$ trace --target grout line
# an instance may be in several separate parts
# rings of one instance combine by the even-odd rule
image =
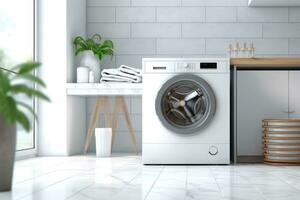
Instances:
[[[204,43],[204,54],[208,55],[207,54],[207,40],[205,38]]]
[[[188,171],[189,167],[187,165],[186,168],[186,177],[185,190],[185,199],[186,199],[188,192],[187,194],[188,188]]]
[[[155,23],[159,22],[156,20],[158,19],[157,14],[157,7],[155,7]]]
[[[222,192],[222,191],[221,187],[217,181],[217,180],[213,173],[212,172],[212,166],[209,167],[210,174],[213,178],[214,179],[216,184],[218,187],[220,195],[223,197]]]
[[[132,39],[132,23],[129,24],[130,28],[130,39]]]
[[[180,31],[180,37],[182,40],[183,36],[183,24],[181,22],[180,27],[181,30]]]
[[[164,165],[162,169],[152,184],[144,199],[148,199],[147,198],[152,190],[154,186],[158,180],[165,168],[165,167]]]
[[[204,23],[207,23],[207,7],[204,7]]]
[[[65,178],[61,180],[51,184],[43,188],[41,188],[37,190],[34,189],[31,194],[26,195],[20,198],[21,199],[28,197],[31,195],[33,195],[42,191],[48,189],[48,188],[63,182],[74,177],[74,176],[78,176],[76,175],[72,175],[69,177]]]
[[[235,19],[238,24],[239,22],[239,20],[238,9],[239,8],[235,7],[235,12],[236,14]]]
[[[132,8],[130,7],[137,8],[151,8],[156,7],[158,6],[163,8],[166,7],[181,8],[179,7],[186,8],[192,7],[194,8],[201,7],[218,8],[249,8],[249,6],[237,6],[219,5],[214,6],[200,5],[183,5],[183,2],[181,6],[180,4],[178,5],[120,5],[122,6],[118,5],[87,5],[87,8],[110,8],[114,7],[123,8]],[[182,3],[183,0],[181,0]]]
[[[92,183],[87,186],[79,190],[73,194],[70,195],[66,197],[66,200],[71,198],[77,195],[78,194],[82,193],[80,192],[92,186],[94,183]],[[82,195],[86,198],[91,199],[93,199],[89,197],[84,194],[80,194]]]
[[[118,8],[114,7],[114,13],[115,11],[114,15],[115,14],[114,18],[115,16],[115,20],[114,24],[118,23],[117,22],[117,9]]]
[[[131,20],[125,21],[115,21],[117,22],[111,21],[98,21],[94,20],[90,21],[87,21],[87,24],[98,24],[96,23],[103,24],[113,24],[118,23],[116,24],[131,23],[141,23],[145,24],[150,23],[173,23],[179,23],[194,24],[198,25],[199,24],[213,24],[218,25],[223,24],[242,25],[254,24],[258,25],[265,24],[273,24],[277,25],[284,24],[289,24],[294,25],[292,24],[300,25],[300,21],[298,22],[282,22],[262,21],[264,22],[260,21],[238,22],[233,20],[231,21],[208,21],[206,22],[205,20],[193,21],[185,20],[187,21],[156,21],[156,19],[152,20],[154,21],[129,21]]]
[[[288,7],[288,22],[290,22],[290,7]]]
[[[264,24],[262,22],[261,27],[262,32],[261,35],[262,40],[264,37]]]
[[[157,46],[158,40],[156,37],[155,42],[155,54],[156,56],[158,51],[157,47],[158,45]]]
[[[60,171],[64,171],[60,169],[54,169],[56,170],[46,172],[37,176],[37,177],[28,178],[28,179],[20,181],[16,183],[13,183],[13,185],[15,185],[23,183],[34,179],[49,175],[49,174]],[[64,164],[68,162],[65,161],[61,161],[63,162],[57,162],[60,164]]]

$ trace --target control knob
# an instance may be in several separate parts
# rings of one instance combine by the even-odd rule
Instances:
[[[218,154],[218,148],[215,146],[210,146],[209,149],[209,154],[213,156]]]
[[[183,63],[183,67],[187,69],[191,68],[189,67],[191,66],[187,63]]]

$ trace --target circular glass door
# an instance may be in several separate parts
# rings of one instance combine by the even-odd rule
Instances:
[[[174,132],[182,134],[187,134],[194,133],[198,131],[209,123],[213,117],[215,112],[216,102],[215,97],[213,91],[207,82],[203,79],[201,77],[190,74],[182,74],[174,77],[166,82],[162,87],[158,93],[156,100],[156,111],[158,116],[165,127]]]

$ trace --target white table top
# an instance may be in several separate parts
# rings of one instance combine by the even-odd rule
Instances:
[[[67,95],[88,96],[114,96],[119,95],[123,96],[130,95],[134,96],[137,95],[142,95],[142,83],[67,83],[66,86],[67,91]]]

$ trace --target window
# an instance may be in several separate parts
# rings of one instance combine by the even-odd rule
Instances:
[[[35,0],[0,0],[0,66],[6,69],[11,70],[13,66],[19,63],[30,60],[34,60],[35,38],[35,29]],[[17,131],[17,150],[35,149],[35,137],[34,128],[28,134],[22,127],[18,126]],[[34,108],[34,101],[27,99],[28,103]],[[34,127],[34,120],[32,118],[32,127]],[[23,99],[23,102],[25,97],[18,97]]]

